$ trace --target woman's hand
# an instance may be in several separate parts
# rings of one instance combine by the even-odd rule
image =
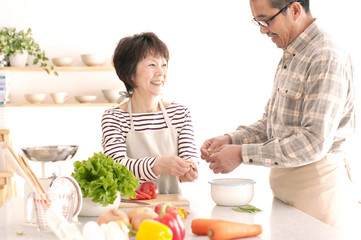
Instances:
[[[163,156],[161,157],[157,157],[154,165],[152,169],[154,173],[154,174],[158,175],[165,174],[163,173],[173,176],[182,176],[184,175],[191,170],[191,168],[190,164],[185,161],[177,156]]]
[[[229,135],[222,135],[224,136],[220,136],[206,140],[203,144],[200,150],[201,152],[201,158],[205,160],[207,161],[205,162],[210,162],[209,157],[210,159],[210,156],[218,151],[218,149],[224,145],[229,144],[231,144],[231,139]]]
[[[190,170],[183,175],[184,176],[179,176],[180,181],[183,182],[191,182],[197,179],[198,177],[198,170],[196,165],[193,161],[189,160],[185,160],[189,165],[190,163]]]

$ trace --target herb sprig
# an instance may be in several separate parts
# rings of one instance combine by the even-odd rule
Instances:
[[[233,208],[234,212],[235,211],[246,213],[256,213],[262,211],[262,210],[252,205],[248,205],[250,204],[242,206],[241,206]]]

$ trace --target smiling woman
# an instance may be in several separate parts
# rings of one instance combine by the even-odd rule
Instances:
[[[164,101],[161,94],[167,77],[169,55],[167,46],[152,32],[146,32],[121,39],[114,53],[113,61],[118,77],[124,82],[130,99],[118,107],[105,111],[102,119],[103,145],[104,152],[118,162],[124,165],[136,175],[142,181],[152,181],[158,188],[160,193],[180,193],[179,181],[187,182],[194,181],[198,176],[197,165],[197,157],[192,122],[189,111],[186,107],[177,103]],[[141,185],[144,189],[147,185]]]

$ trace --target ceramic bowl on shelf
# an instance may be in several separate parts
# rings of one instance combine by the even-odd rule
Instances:
[[[106,60],[106,56],[107,55],[98,53],[99,54],[82,54],[81,57],[82,60],[85,65],[90,66],[100,66],[104,64]]]
[[[101,89],[102,93],[106,100],[110,103],[115,103],[116,101],[120,96],[119,92],[122,90],[118,89]]]
[[[38,104],[45,100],[46,94],[44,93],[32,93],[30,94],[26,94],[24,95],[26,100],[30,103],[33,104]]]
[[[222,179],[215,179],[209,182],[211,185],[211,195],[213,200],[217,205],[226,206],[240,206],[249,204],[253,198],[254,192],[254,187],[255,181],[250,179],[236,178],[226,178]]]
[[[60,104],[64,103],[67,98],[68,100],[69,94],[66,92],[51,92],[53,93],[49,93],[49,94],[51,97],[54,103],[59,104]]]
[[[75,99],[80,103],[90,103],[96,100],[97,96],[89,95],[84,95],[80,96],[74,96]]]
[[[73,61],[74,60],[70,57],[61,57],[57,58],[52,58],[52,61],[55,66],[62,67],[71,65],[71,64]]]

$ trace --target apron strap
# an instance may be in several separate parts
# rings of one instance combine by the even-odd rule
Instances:
[[[132,115],[131,101],[130,99],[127,103],[128,107],[128,109],[130,120],[131,129],[133,132],[134,128],[134,125]]]
[[[346,160],[345,158],[344,160],[345,168],[346,168],[348,176],[353,185],[356,187],[356,190],[357,188],[359,192],[361,192],[361,188],[354,182],[351,176],[351,170],[349,165],[347,161]],[[358,203],[361,204],[361,200],[359,200]]]
[[[170,128],[172,127],[171,122],[167,113],[162,102],[163,101],[159,101],[159,105],[164,117],[167,127]],[[128,109],[130,120],[131,130],[134,130],[134,125],[132,116],[132,112],[131,101],[130,99],[127,103],[128,107]]]
[[[166,111],[162,102],[163,101],[159,101],[159,105],[163,113],[164,118],[166,122],[167,127],[170,128],[172,127],[170,126],[172,126],[168,115]]]

